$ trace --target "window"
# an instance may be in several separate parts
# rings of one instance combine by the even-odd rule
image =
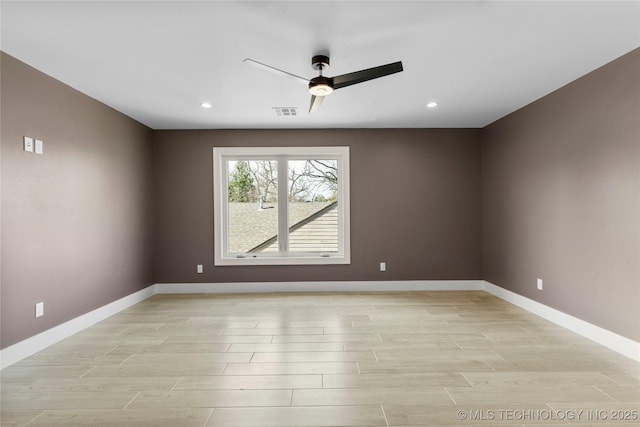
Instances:
[[[226,147],[213,149],[214,159],[214,199],[215,265],[278,265],[301,264],[350,264],[349,225],[349,147]]]

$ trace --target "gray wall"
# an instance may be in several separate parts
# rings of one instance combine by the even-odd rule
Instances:
[[[640,194],[640,49],[630,53],[524,108],[483,129],[483,275],[485,280],[632,339],[640,341]],[[536,278],[544,279],[544,291],[536,291]]]
[[[481,279],[481,184],[479,130],[442,130],[424,129],[402,130],[344,130],[244,130],[154,131],[156,208],[158,230],[156,244],[156,282],[204,282],[454,279]],[[345,145],[350,147],[351,185],[351,265],[331,266],[289,266],[213,267],[213,220],[212,147],[217,146],[296,146]],[[380,261],[387,262],[387,272],[381,273],[378,269]],[[196,264],[204,264],[204,274],[196,274]]]
[[[146,127],[3,53],[1,57],[1,159],[2,197],[1,344],[3,348],[153,284],[153,220],[151,131]],[[22,150],[23,135],[44,139],[44,155],[28,154]],[[34,303],[45,302],[45,317],[34,319]]]

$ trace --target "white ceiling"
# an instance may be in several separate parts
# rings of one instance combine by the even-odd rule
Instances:
[[[482,127],[640,46],[640,1],[316,1],[226,1],[161,1],[115,2],[79,1],[1,1],[1,50],[155,129],[199,128]],[[325,100],[319,112],[308,114],[309,95],[304,83],[242,63],[246,56],[310,79],[316,75],[309,62],[313,53],[329,52],[332,66],[325,74],[331,76],[402,60],[405,72],[337,90]],[[278,117],[272,107],[299,107],[297,117]],[[440,107],[427,110],[426,102],[436,100]],[[207,110],[200,107],[202,101],[212,102],[213,108]]]

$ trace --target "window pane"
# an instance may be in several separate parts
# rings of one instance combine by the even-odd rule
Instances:
[[[289,252],[316,252],[327,253],[338,252],[338,164],[337,159],[292,160],[288,162],[287,182],[288,194],[288,210]]]
[[[278,220],[277,197],[278,186],[277,179],[277,172],[278,162],[274,160],[240,160],[227,162],[228,180],[228,253],[277,252],[278,248],[277,240]]]

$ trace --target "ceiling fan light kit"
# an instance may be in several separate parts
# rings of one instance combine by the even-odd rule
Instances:
[[[312,79],[309,83],[309,91],[312,95],[319,96],[325,96],[331,94],[333,91],[333,87],[332,83],[329,79],[322,77],[317,77]]]
[[[325,96],[340,88],[360,83],[403,71],[403,66],[401,61],[337,76],[331,77],[327,77],[323,76],[323,70],[329,67],[330,61],[329,57],[325,55],[316,55],[312,57],[312,67],[319,72],[318,76],[308,80],[304,78],[280,69],[273,67],[247,57],[243,62],[251,63],[276,72],[308,82],[308,86],[311,97],[309,112],[317,111],[320,107]]]

